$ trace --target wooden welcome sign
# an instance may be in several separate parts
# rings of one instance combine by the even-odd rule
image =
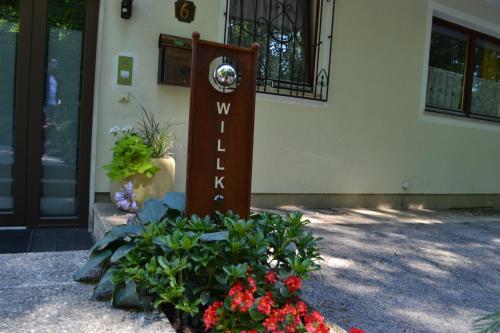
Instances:
[[[193,32],[193,40],[188,148],[187,166],[186,214],[211,215],[216,211],[224,212],[231,210],[244,218],[248,218],[250,209],[251,180],[257,67],[259,45],[255,44],[250,48],[243,48],[200,40],[199,32]]]

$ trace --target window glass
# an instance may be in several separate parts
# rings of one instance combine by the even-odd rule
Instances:
[[[14,172],[13,168],[14,160],[14,130],[15,86],[17,46],[19,30],[19,1],[0,2],[0,100],[0,212],[11,212],[13,208],[13,182]]]
[[[465,75],[465,71],[467,43],[467,34],[434,24],[431,39],[427,94],[427,105],[437,107],[455,110],[463,110],[463,91]]]
[[[333,38],[333,24],[334,0],[227,0],[227,13],[225,43],[249,48],[253,42],[260,44],[257,74],[257,92],[269,94],[316,100],[327,101],[330,82],[331,54]]]
[[[500,117],[500,43],[496,44],[482,39],[477,39],[474,51],[473,76],[471,107],[471,113],[496,117]]]
[[[44,103],[44,107],[41,111],[43,116],[42,164],[42,181],[41,216],[48,217],[74,216],[78,214],[76,202],[77,196],[79,132],[80,99],[86,1],[82,0],[48,0],[48,47],[46,64],[46,87]]]
[[[258,74],[260,81],[266,80],[304,82],[308,74],[306,65],[309,61],[308,57],[310,48],[308,46],[310,36],[309,15],[310,11],[309,2],[304,0],[297,1],[245,0],[231,0],[229,7],[228,34],[228,44],[250,47],[254,41],[261,45],[259,61]]]

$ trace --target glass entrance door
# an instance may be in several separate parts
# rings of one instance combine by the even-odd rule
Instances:
[[[80,97],[82,77],[82,63],[84,48],[86,10],[86,0],[48,0],[47,13],[47,37],[45,67],[45,85],[42,112],[41,169],[41,189],[40,214],[43,218],[52,217],[70,217],[78,215],[78,182],[80,103]]]
[[[0,0],[0,225],[56,226],[71,225],[87,225],[89,165],[96,38],[99,0]],[[23,68],[28,70],[19,70],[20,61],[25,61]]]
[[[16,65],[17,45],[19,36],[20,24],[20,10],[19,1],[0,2],[0,107],[0,212],[5,215],[14,213],[14,191],[13,187],[14,183],[14,133]]]

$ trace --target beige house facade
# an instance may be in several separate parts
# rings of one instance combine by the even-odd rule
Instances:
[[[500,3],[493,1],[442,0],[438,1],[391,0],[377,1],[339,0],[324,4],[323,20],[327,25],[333,13],[333,38],[328,102],[312,101],[299,98],[257,94],[252,192],[255,205],[263,206],[293,204],[317,207],[356,206],[370,207],[385,206],[408,208],[500,207],[500,123],[464,118],[425,111],[432,19],[437,16],[500,38]],[[158,67],[157,36],[162,33],[189,38],[193,31],[200,31],[202,39],[224,42],[226,0],[195,1],[197,8],[195,20],[188,24],[174,18],[174,1],[142,0],[134,2],[131,20],[120,19],[119,0],[101,1],[94,110],[93,176],[92,185],[96,193],[109,192],[109,183],[101,166],[110,160],[113,141],[107,130],[114,125],[133,124],[139,111],[132,101],[126,104],[119,102],[121,92],[133,94],[161,119],[183,123],[176,130],[181,144],[176,154],[176,191],[184,191],[185,181],[189,88],[158,85],[156,80]],[[129,54],[135,58],[135,82],[129,89],[115,85],[117,58],[118,54]]]
[[[252,202],[256,206],[296,205],[310,207],[379,207],[436,209],[441,208],[500,207],[500,87],[500,6],[499,0],[324,0],[319,1],[295,1],[305,7],[292,12],[299,17],[309,5],[311,34],[315,34],[300,52],[314,48],[314,66],[310,66],[309,83],[316,86],[320,68],[328,81],[321,92],[308,99],[286,93],[278,94],[257,93],[252,184]],[[230,0],[192,0],[197,9],[191,23],[180,22],[175,16],[175,0],[133,0],[131,18],[121,18],[122,0],[92,0],[86,14],[95,16],[95,29],[86,27],[86,35],[95,34],[95,48],[90,48],[91,57],[84,64],[93,64],[93,81],[84,75],[84,87],[91,102],[84,105],[92,117],[86,126],[89,134],[80,143],[79,152],[88,153],[88,163],[79,169],[88,172],[87,182],[80,193],[79,210],[91,213],[93,204],[109,198],[110,182],[102,166],[111,160],[114,139],[108,130],[114,126],[135,125],[140,116],[139,102],[159,120],[179,123],[175,130],[179,143],[175,155],[176,166],[175,191],[185,192],[187,142],[190,88],[158,83],[159,54],[158,41],[160,34],[190,38],[193,31],[199,31],[202,39],[224,43],[228,41]],[[444,35],[453,50],[449,65],[455,66],[462,55],[466,58],[462,75],[432,64],[433,32]],[[132,85],[118,85],[120,55],[133,58]],[[486,55],[471,58],[478,49],[487,49],[493,62],[478,69],[469,63],[474,59],[486,59]],[[48,97],[57,102],[54,91],[55,81],[49,74],[47,82]],[[447,79],[444,102],[438,94],[442,77]],[[482,108],[476,106],[486,88],[490,99]],[[35,18],[38,4],[55,2],[23,0],[19,3],[32,3]],[[47,60],[49,67],[59,63],[55,57]],[[490,77],[482,76],[487,69],[493,71]],[[443,26],[436,27],[436,21],[449,22]],[[322,48],[317,48],[316,41],[321,41]]]

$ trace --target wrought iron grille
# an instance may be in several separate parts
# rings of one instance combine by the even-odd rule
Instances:
[[[331,79],[330,74],[333,26],[333,0],[227,0],[225,15],[225,43],[240,46],[248,47],[254,42],[260,43],[259,60],[257,75],[257,91],[263,93],[323,101],[327,101]]]

